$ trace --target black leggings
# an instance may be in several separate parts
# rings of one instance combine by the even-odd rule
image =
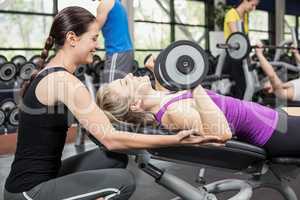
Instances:
[[[274,157],[300,157],[300,116],[290,116],[286,114],[285,113],[285,117],[282,117],[282,113],[280,119],[279,117],[279,122],[281,131],[278,130],[278,129],[273,133],[271,137],[268,141],[263,147],[267,150],[268,154]],[[287,129],[284,131],[281,130]]]
[[[97,148],[97,149],[86,152],[69,158],[63,161],[61,169],[57,178],[40,184],[27,192],[19,193],[10,193],[4,190],[4,200],[27,200],[31,199],[38,200],[78,200],[76,199],[85,200],[94,200],[101,197],[105,197],[110,200],[124,200],[129,199],[135,189],[135,182],[131,173],[125,169],[121,169],[126,167],[128,160],[127,156],[122,154],[108,152],[104,152]]]

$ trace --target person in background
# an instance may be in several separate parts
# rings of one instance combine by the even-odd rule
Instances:
[[[134,56],[133,47],[129,31],[127,14],[125,8],[122,4],[122,0],[100,0],[100,5],[97,10],[97,15],[96,17],[102,32],[104,38],[105,48],[105,64],[103,72],[100,77],[100,83],[107,83],[117,79],[125,77],[128,73],[132,72],[133,68],[133,64]]]
[[[238,32],[242,32],[248,35],[249,27],[249,23],[248,18],[251,11],[255,10],[260,1],[258,0],[240,0],[236,7],[232,8],[226,13],[224,23],[224,37],[226,41],[232,33]],[[225,62],[223,73],[231,75],[231,80],[235,82],[235,85],[232,86],[231,92],[234,97],[241,99],[243,99],[246,88],[246,82],[243,70],[243,61],[238,61],[234,60],[227,56]]]

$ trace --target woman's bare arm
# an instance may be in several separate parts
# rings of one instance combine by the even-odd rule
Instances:
[[[256,50],[256,54],[259,60],[261,67],[268,78],[271,84],[273,91],[275,94],[277,96],[283,99],[287,99],[292,100],[293,98],[293,88],[291,87],[286,87],[287,84],[283,83],[278,76],[274,70],[272,66],[265,57],[261,48],[257,48]],[[262,46],[261,44],[257,44],[258,46]]]

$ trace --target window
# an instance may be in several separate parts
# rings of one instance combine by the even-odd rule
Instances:
[[[36,0],[25,0],[11,1],[7,0],[3,1],[0,7],[0,49],[1,49],[0,53],[8,58],[9,61],[12,56],[20,54],[26,56],[28,60],[33,54],[39,54],[44,45],[46,39],[49,33],[50,28],[54,15],[53,10],[54,4],[53,6],[54,1]]]
[[[284,38],[285,40],[289,40],[292,39],[292,35],[291,31],[292,31],[291,29],[296,27],[296,16],[292,15],[285,15],[284,20],[285,18],[284,34]]]
[[[269,16],[268,12],[259,10],[254,11],[250,12],[249,19],[249,36],[251,44],[256,44],[258,41],[263,40],[269,40],[271,31],[269,29]]]
[[[136,52],[135,57],[138,61],[140,65],[142,64],[145,56],[150,53],[157,55],[161,49],[163,49],[171,43],[177,40],[191,40],[197,42],[203,47],[205,47],[207,38],[207,28],[205,24],[205,2],[194,0],[185,0],[187,1],[177,0],[172,1],[170,0],[133,0],[134,10],[134,39],[133,39]]]

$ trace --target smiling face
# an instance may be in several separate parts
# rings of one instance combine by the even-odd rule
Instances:
[[[93,56],[96,51],[97,48],[99,48],[98,35],[99,37],[99,29],[98,31],[99,26],[97,24],[95,20],[94,22],[89,25],[87,32],[78,37],[76,37],[76,44],[74,49],[75,55],[76,53],[76,58],[78,58],[79,63],[85,64],[92,63],[93,61]]]

